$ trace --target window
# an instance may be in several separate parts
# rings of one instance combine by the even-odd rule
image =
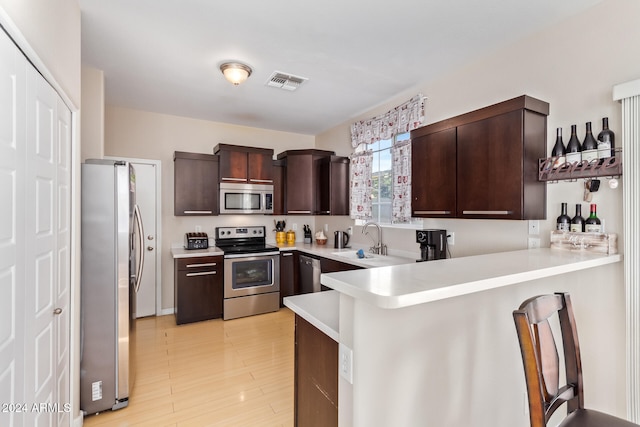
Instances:
[[[373,152],[372,170],[372,216],[371,220],[381,224],[393,224],[392,212],[393,190],[393,170],[392,147],[394,143],[402,141],[407,141],[411,138],[409,132],[396,135],[393,139],[381,140],[371,144],[361,144],[355,152],[370,150]],[[360,221],[363,223],[367,221]]]

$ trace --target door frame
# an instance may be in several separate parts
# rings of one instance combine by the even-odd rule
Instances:
[[[119,156],[104,156],[105,159],[117,160],[121,160],[133,163],[141,163],[155,165],[156,183],[156,256],[156,294],[155,315],[160,316],[164,314],[162,311],[162,257],[161,255],[162,243],[162,178],[161,161],[152,159],[131,158]]]

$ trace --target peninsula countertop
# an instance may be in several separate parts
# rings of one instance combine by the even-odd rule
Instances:
[[[622,258],[621,254],[609,255],[597,254],[575,251],[565,251],[541,248],[489,254],[409,264],[324,274],[320,277],[322,284],[344,294],[381,308],[392,309],[407,307],[453,297],[460,296],[528,281],[620,262]]]

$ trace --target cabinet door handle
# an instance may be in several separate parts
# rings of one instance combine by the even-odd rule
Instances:
[[[267,183],[273,183],[273,180],[267,179],[257,179],[251,178],[248,180],[252,182]]]
[[[294,254],[290,253],[281,253],[281,256],[284,257],[292,256]]]
[[[308,210],[302,210],[298,211],[294,210],[289,210],[288,209],[287,214],[309,214],[312,212]]]
[[[429,210],[427,211],[414,211],[414,214],[423,214],[430,215],[428,214],[435,215],[446,215],[451,214],[451,211],[445,210],[440,211],[436,210]]]
[[[182,212],[185,214],[210,214],[214,213],[210,210],[186,210]]]
[[[217,266],[216,265],[218,264],[214,262],[212,263],[208,263],[194,264],[189,264],[185,266],[188,268],[207,267]]]
[[[215,271],[208,271],[204,272],[200,272],[188,273],[186,275],[187,277],[200,276],[212,275],[216,275],[218,273]]]
[[[467,211],[463,211],[464,216],[465,215],[509,215],[513,213],[512,211],[497,211],[499,210],[493,211],[483,211],[469,210]]]
[[[246,182],[247,180],[244,178],[240,178],[226,177],[222,177],[221,180],[224,181],[242,182]]]

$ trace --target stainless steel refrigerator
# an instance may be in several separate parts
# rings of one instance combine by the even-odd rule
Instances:
[[[80,408],[86,415],[108,410],[116,410],[127,406],[134,375],[131,362],[134,356],[135,334],[135,297],[144,262],[141,240],[144,234],[138,208],[135,202],[135,170],[128,162],[109,160],[88,160],[82,165],[81,232],[81,332],[80,388]]]

